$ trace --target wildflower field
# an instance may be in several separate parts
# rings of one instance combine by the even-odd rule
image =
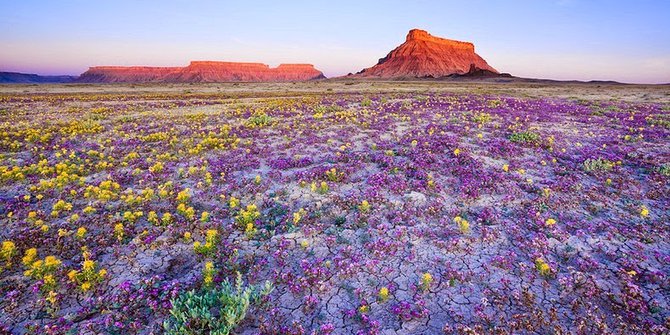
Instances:
[[[385,89],[356,91],[356,84],[302,92],[277,84],[260,93],[244,93],[244,83],[226,90],[199,93],[197,86],[171,91],[103,91],[76,92],[76,87],[59,93],[3,92],[0,99],[0,334],[607,334],[669,334],[670,325],[670,102],[521,94],[476,90]]]

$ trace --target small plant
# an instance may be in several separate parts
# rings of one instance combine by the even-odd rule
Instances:
[[[163,225],[167,225],[171,223],[173,221],[173,217],[171,213],[167,212],[165,212],[162,216],[161,221]]]
[[[187,188],[179,192],[178,193],[176,199],[178,203],[186,203],[190,200],[191,196],[191,192],[190,188]]]
[[[328,192],[329,190],[329,186],[326,181],[322,181],[320,184],[319,191],[320,194],[324,194]]]
[[[219,288],[206,288],[199,292],[193,290],[183,293],[171,300],[170,315],[163,325],[167,335],[194,335],[198,334],[229,335],[239,323],[245,318],[250,306],[259,304],[262,298],[270,294],[273,289],[272,283],[266,281],[262,288],[251,285],[245,286],[239,272],[234,286],[226,280]]]
[[[254,224],[256,220],[262,215],[255,204],[248,204],[245,209],[241,209],[239,213],[236,217],[236,220],[240,226],[240,227],[244,228],[250,223]]]
[[[647,218],[649,216],[649,212],[648,208],[644,205],[643,204],[640,208],[639,212],[641,217],[643,218]]]
[[[87,230],[84,226],[78,228],[75,234],[76,238],[81,240],[82,239],[84,238],[87,232]]]
[[[362,213],[366,213],[370,211],[371,207],[368,201],[364,199],[358,207],[359,211]]]
[[[431,274],[427,272],[426,272],[422,274],[420,282],[420,288],[424,291],[428,291],[432,282],[433,282],[433,278]]]
[[[339,216],[335,218],[335,225],[338,226],[342,226],[347,223],[345,222],[347,221],[345,216]]]
[[[216,270],[212,262],[208,261],[207,263],[206,261],[202,274],[203,272],[203,285],[206,287],[211,287],[213,284],[214,275],[216,274]]]
[[[384,286],[385,287],[380,288],[378,295],[379,299],[381,302],[385,302],[388,300],[389,296],[389,290],[388,288]]]
[[[298,212],[293,213],[293,225],[297,225],[301,222],[302,218],[306,216],[307,215],[307,211],[305,209],[301,208],[297,211]]]
[[[371,106],[372,102],[371,99],[367,98],[364,98],[361,102],[361,106],[363,107],[367,107]]]
[[[177,213],[178,213],[192,222],[195,218],[195,209],[191,206],[187,206],[183,203],[180,203],[177,207]]]
[[[5,262],[4,267],[10,267],[12,263],[12,259],[17,253],[17,251],[15,245],[12,241],[3,241],[2,243],[2,247],[0,251],[0,259]],[[3,267],[1,264],[0,267],[0,273],[3,269]]]
[[[122,242],[124,238],[125,233],[124,229],[124,225],[121,223],[116,223],[114,227],[114,235],[119,242]]]
[[[218,231],[215,229],[210,229],[206,231],[205,243],[204,244],[199,241],[195,241],[193,244],[194,250],[197,253],[206,257],[213,255],[216,250],[216,245],[218,241]],[[190,233],[189,236],[190,238]]]
[[[540,135],[536,133],[528,131],[523,131],[525,132],[516,132],[512,134],[508,137],[511,142],[526,144],[536,144],[540,142]]]
[[[329,190],[329,186],[327,182],[323,181],[318,185],[318,187],[316,182],[312,182],[310,186],[310,190],[313,192],[321,194],[324,194],[328,192]]]
[[[595,159],[592,159],[588,159],[583,162],[583,167],[586,172],[596,172],[600,171],[601,172],[610,171],[616,164],[606,159],[599,158]]]
[[[470,226],[468,221],[464,219],[459,216],[457,216],[454,218],[454,222],[458,224],[459,230],[462,234],[468,234],[470,230]]]
[[[247,121],[246,125],[251,128],[262,127],[269,124],[271,122],[272,118],[265,113],[263,112],[259,112],[261,113],[256,113],[247,119]]]
[[[27,249],[26,254],[23,258],[23,263],[29,268],[23,274],[27,277],[29,277],[35,280],[42,281],[42,286],[39,288],[44,292],[50,291],[56,288],[56,272],[62,263],[59,259],[54,256],[50,256],[44,257],[44,260],[39,259],[35,260],[37,256],[37,249]]]
[[[342,172],[338,172],[336,168],[332,168],[326,172],[326,176],[328,180],[332,182],[336,182],[340,180],[344,175],[344,173]]]
[[[541,258],[537,258],[535,261],[535,265],[540,275],[545,276],[549,276],[552,274],[552,270],[550,266]]]
[[[86,248],[83,248],[83,257],[84,259],[81,270],[72,270],[68,273],[68,277],[72,282],[76,283],[83,292],[86,292],[92,289],[95,285],[103,280],[107,276],[107,271],[104,269],[97,270],[96,262],[90,259],[91,255]]]

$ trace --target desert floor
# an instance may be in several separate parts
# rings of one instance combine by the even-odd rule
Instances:
[[[455,82],[443,81],[395,82],[343,80],[295,83],[0,85],[0,334],[159,334],[183,326],[195,335],[221,326],[213,323],[235,313],[225,307],[245,305],[215,302],[197,313],[182,303],[189,291],[202,298],[241,278],[252,294],[247,313],[228,327],[236,334],[668,334],[670,324],[670,86],[608,84]]]

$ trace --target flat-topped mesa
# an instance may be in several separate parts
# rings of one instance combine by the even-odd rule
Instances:
[[[212,61],[192,61],[188,66],[184,67],[106,66],[100,66],[92,67],[79,77],[78,81],[83,82],[170,82],[226,82],[230,81],[263,82],[302,81],[325,78],[322,73],[310,64],[282,64],[275,68],[270,68],[267,64],[256,63]]]
[[[498,71],[488,65],[486,61],[475,53],[474,44],[432,36],[426,31],[418,29],[411,29],[407,35],[406,41],[389,53],[374,66],[363,70],[352,76],[367,78],[392,78],[396,79],[411,78],[438,78],[456,75],[468,75],[474,71],[498,76]]]
[[[237,68],[254,69],[263,70],[270,69],[268,65],[262,63],[246,62],[236,62],[214,61],[191,61],[189,65],[185,68],[224,68],[233,69]]]
[[[90,68],[77,79],[78,82],[103,83],[143,82],[148,82],[157,81],[173,73],[180,71],[181,67],[160,67],[138,66],[95,66]]]
[[[419,29],[413,29],[408,32],[406,39],[406,42],[411,41],[425,41],[429,42],[442,44],[447,45],[451,47],[461,49],[470,50],[474,53],[474,45],[473,43],[454,40],[438,37],[429,34],[427,31]]]

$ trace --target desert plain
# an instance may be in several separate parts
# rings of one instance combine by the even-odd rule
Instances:
[[[1,85],[0,99],[0,334],[178,334],[180,327],[204,330],[223,315],[231,316],[226,328],[236,334],[668,334],[670,325],[670,85],[627,85],[610,83],[498,82],[494,80],[432,81],[372,81],[345,79],[291,83]],[[184,322],[188,307],[220,287],[227,287],[236,310],[218,302]]]

